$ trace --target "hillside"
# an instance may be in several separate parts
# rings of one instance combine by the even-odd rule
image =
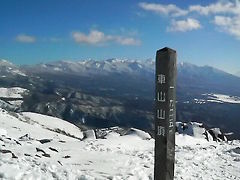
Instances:
[[[83,132],[75,126],[60,119],[33,113],[11,113],[1,109],[0,114],[0,178],[4,180],[11,179],[105,179],[143,179],[145,180],[153,178],[153,156],[154,140],[146,133],[140,130],[134,129],[127,131],[123,134],[119,134],[117,128],[99,130],[105,139],[97,139],[91,135],[91,131]],[[201,133],[204,129],[200,128],[198,122],[190,126],[194,133],[186,132],[187,133],[176,134],[176,154],[175,179],[220,179],[224,180],[229,179],[236,179],[240,178],[239,165],[240,167],[240,141],[216,142],[211,140],[207,141]]]

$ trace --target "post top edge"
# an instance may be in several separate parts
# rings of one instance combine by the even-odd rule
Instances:
[[[163,52],[168,51],[177,53],[175,52],[177,51],[168,47],[164,47],[164,48],[158,50],[157,52]]]

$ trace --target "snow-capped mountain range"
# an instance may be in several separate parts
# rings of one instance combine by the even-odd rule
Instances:
[[[67,60],[58,61],[47,63],[43,63],[35,65],[27,65],[19,66],[15,65],[9,61],[0,58],[0,66],[2,74],[7,73],[16,74],[24,76],[26,75],[24,71],[25,69],[32,70],[48,72],[52,72],[75,73],[97,73],[101,72],[102,73],[129,73],[154,72],[155,68],[155,60],[151,59],[141,60],[123,59],[111,58],[113,59],[101,60],[94,60],[92,59],[75,61]],[[200,67],[190,63],[184,62],[178,62],[178,72],[181,73],[183,72],[189,74],[197,74],[201,72],[209,73],[213,72],[224,75],[228,74],[221,70],[208,66],[204,66]]]
[[[104,74],[111,73],[127,73],[131,74],[138,73],[154,73],[155,67],[155,60],[151,59],[141,60],[121,59],[111,58],[113,59],[101,60],[92,60],[94,59],[75,61],[66,60],[62,61],[58,61],[50,63],[44,63],[33,66],[27,66],[25,67],[36,71],[57,73],[58,72],[66,73],[83,74],[91,74],[106,73]],[[200,67],[186,62],[180,62],[176,65],[178,65],[178,73],[186,73],[189,75],[199,74],[204,72],[208,74],[212,72],[220,74],[228,74],[223,71],[207,66]]]
[[[154,70],[154,63],[155,62],[150,59],[143,61],[124,59],[109,59],[100,61],[89,59],[91,60],[71,61],[60,61],[49,63],[39,64],[35,66],[26,67],[24,67],[30,71],[41,72],[41,73],[45,72],[56,73],[76,74],[81,75],[93,75],[100,74],[121,73],[137,74],[140,73],[152,73]]]
[[[40,64],[33,66],[24,66],[23,70],[33,74],[33,72],[39,74],[45,73],[52,74],[72,74],[82,76],[90,76],[92,77],[97,75],[100,76],[109,75],[140,76],[148,79],[149,80],[153,81],[155,72],[155,60],[151,59],[142,60],[120,59],[116,59],[112,59],[102,60],[95,60],[67,61],[59,61],[50,63]],[[240,94],[240,78],[231,74],[225,72],[216,68],[208,66],[198,66],[190,63],[184,62],[180,62],[177,64],[178,74],[178,84],[183,88],[185,88],[185,85],[189,86],[190,83],[193,86],[195,86],[199,89],[206,88],[206,89],[217,90],[221,89],[217,86],[222,86],[222,92],[227,93],[230,91],[236,95]],[[225,84],[225,88],[223,88],[223,84]],[[189,84],[185,84],[188,82]]]
[[[25,113],[18,113],[8,112],[0,108],[0,178],[4,180],[13,179],[61,179],[94,179],[116,179],[147,180],[153,179],[154,147],[154,141],[148,133],[134,128],[122,132],[118,127],[101,129],[96,131],[91,130],[83,131],[77,127],[67,122],[60,119],[35,113],[23,112]],[[216,179],[227,180],[240,178],[240,141],[236,140],[232,141],[212,141],[214,136],[209,133],[205,134],[206,130],[198,123],[177,123],[178,133],[176,133],[175,179]],[[218,136],[219,129],[213,129],[214,134]],[[95,137],[100,133],[103,134],[100,139]],[[207,141],[206,136],[209,137]]]
[[[69,74],[82,75],[86,76],[99,74],[97,75],[118,74],[127,74],[134,75],[138,74],[151,77],[151,79],[155,72],[155,60],[151,59],[141,60],[119,59],[111,58],[113,59],[101,60],[93,60],[91,59],[87,60],[73,61],[67,60],[48,63],[44,63],[35,65],[29,65],[17,66],[13,64],[6,60],[0,60],[1,74],[5,75],[8,74],[26,76],[26,73],[30,74],[35,73]],[[178,62],[178,75],[180,80],[181,80],[187,77],[191,80],[198,78],[200,82],[208,80],[212,82],[222,79],[222,81],[234,81],[239,80],[239,78],[235,76],[218,69],[208,66],[197,66],[189,63],[183,62]],[[225,80],[227,76],[227,80]]]

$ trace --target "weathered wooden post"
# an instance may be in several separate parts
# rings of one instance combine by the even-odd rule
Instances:
[[[176,51],[166,47],[165,48],[158,50],[156,54],[156,76],[155,83],[156,87],[155,92],[155,157],[154,176],[154,180],[174,180],[174,172],[175,150],[175,132],[176,110],[176,76],[177,72],[176,59]]]

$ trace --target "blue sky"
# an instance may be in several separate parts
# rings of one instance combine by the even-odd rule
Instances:
[[[227,71],[233,73],[240,71],[240,2],[235,0],[231,1],[222,0],[214,1],[190,1],[185,0],[169,1],[151,1],[121,0],[117,1],[109,0],[73,0],[69,1],[65,0],[4,0],[0,2],[0,58],[9,60],[17,64],[37,64],[35,63],[63,60],[77,60],[89,58],[97,59],[116,58],[128,58],[139,59],[154,58],[157,49],[167,46],[177,50],[178,56],[178,61],[183,61],[193,63],[199,65],[210,65]]]

